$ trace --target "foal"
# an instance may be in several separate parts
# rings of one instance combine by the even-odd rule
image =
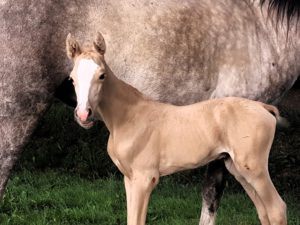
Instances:
[[[95,119],[103,120],[110,132],[108,143],[108,153],[115,164],[124,175],[127,200],[127,225],[145,225],[147,208],[150,194],[159,181],[159,177],[183,170],[195,168],[206,164],[215,159],[224,158],[227,168],[241,184],[255,205],[262,225],[283,225],[287,224],[285,204],[277,192],[270,178],[268,171],[268,157],[274,136],[276,124],[281,118],[276,107],[259,102],[234,97],[210,100],[187,106],[175,106],[154,101],[142,95],[138,90],[118,79],[109,68],[104,59],[106,45],[102,36],[99,32],[92,46],[83,50],[76,40],[69,34],[66,41],[67,55],[74,61],[74,67],[70,75],[75,88],[78,104],[74,112],[77,121],[83,128],[90,128],[93,124]]]

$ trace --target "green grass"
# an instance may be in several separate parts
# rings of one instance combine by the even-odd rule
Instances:
[[[126,224],[126,217],[125,196],[123,182],[114,177],[105,179],[93,180],[84,179],[74,175],[69,175],[51,171],[34,173],[23,171],[15,174],[9,182],[8,187],[3,200],[0,204],[0,225],[7,225],[74,225],[81,224],[87,225],[92,224],[111,225]],[[200,212],[201,196],[200,185],[198,186],[189,184],[185,185],[178,185],[170,178],[163,178],[157,188],[153,193],[148,211],[147,224],[152,225],[183,225],[198,224],[198,220]],[[217,224],[228,225],[250,225],[259,224],[254,207],[250,201],[243,192],[226,191],[218,215],[218,220]],[[284,196],[288,206],[288,217],[290,225],[300,225],[300,204],[291,192]]]

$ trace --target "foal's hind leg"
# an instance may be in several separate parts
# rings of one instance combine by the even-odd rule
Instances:
[[[260,199],[260,201],[254,201],[255,206],[256,205],[258,212],[260,218],[265,218],[265,213],[267,213],[268,219],[271,225],[287,225],[286,210],[286,206],[284,202],[279,195],[274,186],[270,178],[267,167],[267,159],[261,159],[257,157],[256,160],[257,162],[246,168],[242,165],[246,163],[244,161],[242,163],[236,160],[231,162],[234,164],[235,170],[240,176],[240,179],[244,179],[255,192],[259,197],[254,199]],[[265,210],[262,209],[264,208],[260,205],[264,206]],[[247,161],[251,164],[250,160]]]
[[[202,200],[202,207],[200,220],[199,225],[214,225],[218,207],[225,187],[225,177],[228,173],[224,165],[224,161],[222,160],[218,160],[211,162],[207,167],[203,189]]]
[[[256,208],[260,221],[262,225],[271,225],[269,220],[268,217],[266,209],[263,203],[258,195],[251,185],[246,181],[244,177],[240,175],[235,166],[231,158],[230,158],[225,161],[225,165],[228,170],[236,179],[243,187],[246,192],[250,198],[253,202]]]
[[[246,177],[257,193],[262,201],[267,211],[268,217],[271,225],[285,225],[287,224],[286,209],[286,205],[285,203],[279,195],[272,182],[270,178],[269,174],[267,170],[265,170],[258,176],[254,179],[252,178],[254,177]]]

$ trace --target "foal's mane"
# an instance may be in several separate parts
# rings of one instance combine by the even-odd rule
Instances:
[[[290,22],[294,19],[296,20],[296,24],[297,24],[300,18],[300,0],[260,0],[260,2],[261,6],[268,2],[268,12],[271,16],[275,14],[277,23],[280,22],[284,22],[282,21],[286,18],[288,28],[288,30],[290,26]]]

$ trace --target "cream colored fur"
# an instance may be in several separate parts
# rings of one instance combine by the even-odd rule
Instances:
[[[93,48],[79,53],[69,51],[69,42],[74,39],[69,35],[67,39],[67,51],[69,56],[74,62],[74,68],[70,75],[73,80],[77,95],[80,84],[78,78],[77,68],[82,59],[92,59],[99,67],[93,75],[91,85],[87,91],[89,98],[85,109],[92,112],[89,119],[82,121],[75,115],[79,124],[84,125],[89,122],[90,118],[102,118],[110,132],[108,143],[108,153],[115,164],[124,175],[124,179],[127,199],[128,225],[145,225],[147,208],[151,192],[158,183],[160,177],[174,173],[178,171],[195,168],[206,164],[213,160],[224,157],[227,168],[241,184],[255,205],[262,225],[287,225],[286,206],[273,185],[268,172],[268,157],[275,133],[276,123],[276,118],[280,118],[276,107],[262,103],[241,98],[231,97],[211,100],[185,106],[177,106],[161,103],[147,98],[131,86],[117,78],[106,64],[104,59],[105,45],[102,35],[98,34]]]

